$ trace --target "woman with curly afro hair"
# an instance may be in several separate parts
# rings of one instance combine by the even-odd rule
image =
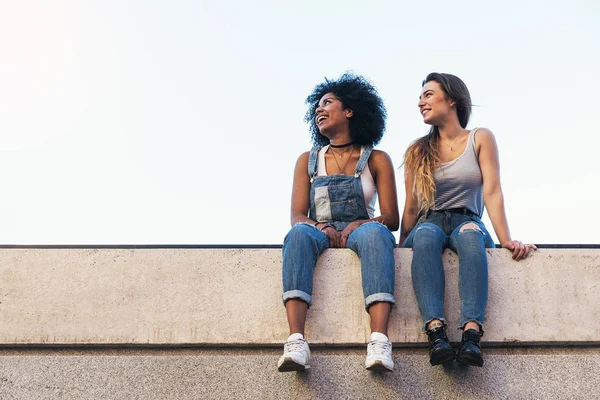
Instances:
[[[350,73],[346,73],[336,80],[326,80],[316,86],[306,100],[308,107],[304,120],[309,123],[313,144],[312,150],[301,154],[297,161],[294,174],[291,207],[291,229],[285,238],[283,246],[283,300],[286,310],[290,334],[278,363],[278,371],[295,371],[310,368],[310,351],[303,334],[307,312],[312,302],[312,282],[317,258],[326,248],[351,248],[360,258],[365,307],[370,316],[371,339],[367,347],[366,369],[378,371],[392,371],[391,343],[387,336],[388,321],[394,298],[395,263],[393,254],[395,239],[391,232],[399,228],[399,220],[394,171],[390,158],[385,152],[372,149],[381,139],[385,130],[386,109],[374,86],[364,78]],[[380,216],[375,217],[375,204],[379,197]]]

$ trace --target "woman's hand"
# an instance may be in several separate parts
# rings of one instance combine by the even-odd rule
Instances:
[[[354,222],[349,223],[346,227],[341,233],[340,249],[341,248],[345,248],[346,246],[347,240],[354,230],[356,230],[361,224],[362,226],[362,222],[358,221],[354,221]]]
[[[525,244],[520,241],[516,240],[513,240],[502,243],[502,247],[510,250],[513,252],[512,259],[518,261],[527,257],[532,249],[535,251],[538,248],[533,244]]]
[[[329,238],[330,248],[339,248],[341,247],[340,242],[341,244],[341,237],[340,233],[332,226],[330,225],[320,230]]]

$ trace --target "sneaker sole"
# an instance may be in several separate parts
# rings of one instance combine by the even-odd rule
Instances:
[[[278,367],[278,371],[281,372],[302,371],[307,370],[305,369],[310,369],[310,365],[304,365],[297,363],[291,358],[285,358],[283,363]]]
[[[430,358],[430,362],[432,366],[434,366],[444,364],[452,361],[456,358],[456,354],[453,349],[449,349],[446,351],[437,353],[433,358]]]
[[[383,363],[379,361],[375,361],[371,366],[365,368],[367,369],[367,370],[375,372],[393,372],[393,369],[390,369],[386,367]]]
[[[482,367],[483,365],[483,360],[482,358],[472,354],[462,354],[456,359],[459,363],[473,366]]]

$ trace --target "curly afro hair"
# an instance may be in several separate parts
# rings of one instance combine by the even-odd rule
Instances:
[[[383,102],[376,89],[367,79],[350,72],[346,72],[336,80],[325,79],[325,81],[317,85],[304,102],[309,106],[304,118],[308,124],[314,146],[321,147],[329,144],[329,139],[321,134],[316,124],[315,117],[319,101],[326,93],[332,93],[341,101],[344,108],[352,110],[353,114],[349,121],[350,136],[355,143],[362,145],[370,145],[374,146],[379,143],[385,131],[385,123],[387,112]]]

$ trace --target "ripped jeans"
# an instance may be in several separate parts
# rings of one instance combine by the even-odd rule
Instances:
[[[495,248],[493,240],[479,217],[444,211],[436,211],[425,217],[421,217],[401,247],[413,249],[411,270],[414,290],[423,322],[423,330],[431,320],[440,319],[445,325],[444,310],[444,298],[445,280],[442,255],[444,249],[449,248],[459,255],[459,291],[461,302],[461,315],[459,325],[462,329],[467,322],[477,322],[483,331],[483,326],[488,295],[488,266],[485,248]]]
[[[396,243],[393,235],[385,225],[377,222],[367,222],[352,232],[348,238],[346,247],[351,249],[357,254],[361,261],[362,287],[367,311],[372,304],[379,302],[387,302],[395,305],[394,295],[395,271],[394,250]],[[323,232],[311,225],[304,223],[298,223],[292,228],[284,239],[283,250],[282,278],[283,282],[283,302],[292,299],[298,299],[307,303],[310,308],[312,302],[313,276],[318,257],[325,249],[329,248],[329,240]]]

